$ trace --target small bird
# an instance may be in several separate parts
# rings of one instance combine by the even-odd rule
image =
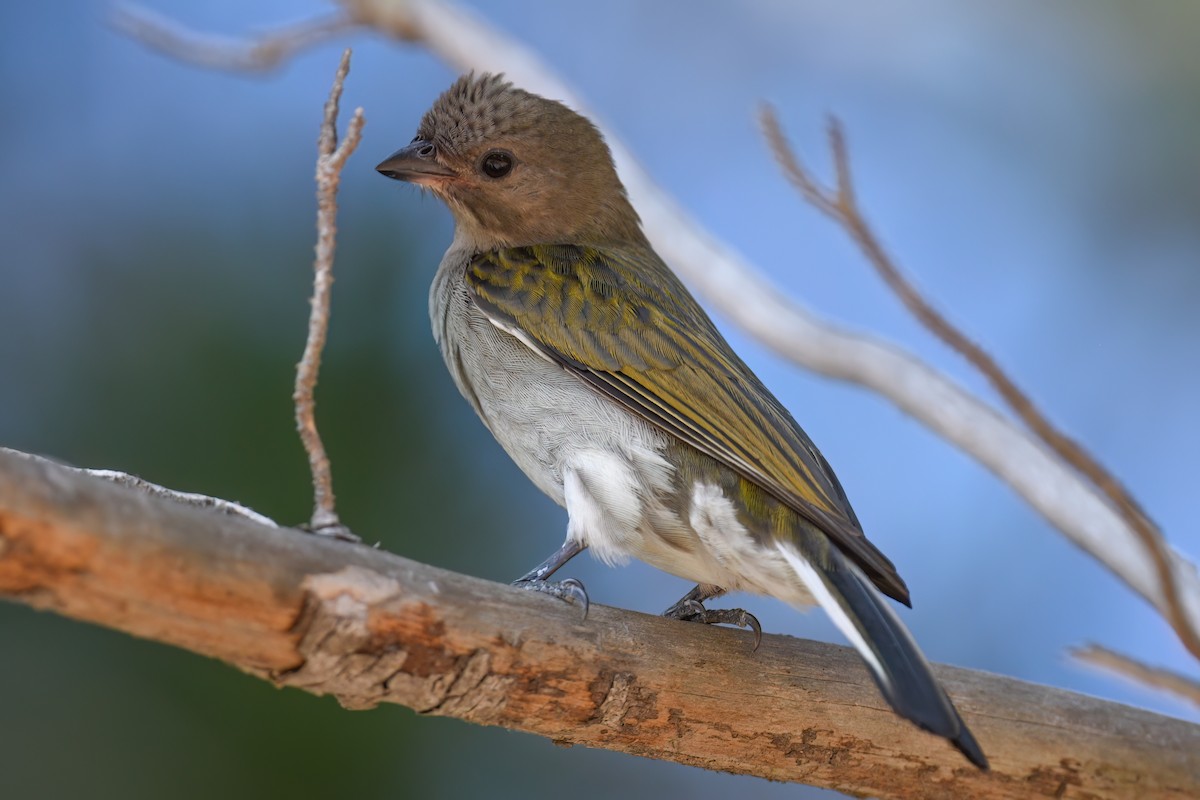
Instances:
[[[909,591],[891,562],[867,539],[831,466],[787,411],[731,348],[699,304],[650,246],[597,127],[564,105],[514,87],[501,76],[461,76],[423,116],[415,138],[376,167],[382,175],[428,188],[450,207],[456,231],[433,280],[429,301],[433,333],[456,385],[503,448],[539,489],[566,508],[569,518],[565,544],[515,583],[586,605],[587,594],[574,578],[553,584],[547,578],[585,548],[609,565],[635,558],[698,584],[665,614],[676,619],[760,628],[743,610],[707,610],[702,603],[733,589],[772,596],[799,607],[819,603],[861,655],[883,695],[899,715],[948,740],[979,768],[987,769],[987,759],[909,634],[880,592],[909,605]]]

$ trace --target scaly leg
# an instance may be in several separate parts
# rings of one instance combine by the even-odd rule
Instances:
[[[751,614],[742,609],[707,610],[703,605],[705,601],[725,594],[725,589],[713,585],[699,584],[663,613],[663,617],[684,621],[708,624],[730,624],[753,630],[755,637],[754,649],[757,650],[761,642],[762,630],[759,621]]]
[[[512,585],[529,590],[551,595],[569,603],[576,603],[582,607],[584,620],[586,619],[589,606],[589,600],[586,590],[581,582],[574,578],[568,578],[558,582],[550,582],[546,579],[572,558],[584,550],[585,546],[569,538],[556,552],[532,570],[514,581]]]

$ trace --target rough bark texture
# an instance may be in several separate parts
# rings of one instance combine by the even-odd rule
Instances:
[[[584,744],[715,769],[794,781],[884,798],[1191,798],[1200,796],[1200,727],[1125,706],[988,674],[946,667],[935,667],[989,756],[994,770],[981,774],[942,741],[905,724],[887,709],[852,650],[783,636],[766,636],[759,651],[751,652],[751,635],[595,606],[586,622],[562,602],[412,562],[388,553],[171,503],[96,479],[0,453],[0,596],[216,657],[279,684],[334,695],[349,709],[396,702],[419,711],[532,732],[565,744]]]

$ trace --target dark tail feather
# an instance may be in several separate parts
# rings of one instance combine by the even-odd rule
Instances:
[[[971,762],[982,769],[988,769],[988,761],[951,701],[932,674],[930,667],[901,621],[861,571],[832,546],[827,553],[829,568],[819,568],[807,560],[792,545],[780,544],[780,550],[806,586],[860,653],[885,698],[897,713],[924,729],[949,740]]]

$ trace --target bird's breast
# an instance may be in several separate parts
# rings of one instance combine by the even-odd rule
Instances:
[[[467,256],[459,258],[448,252],[431,287],[430,311],[433,330],[446,364],[458,388],[506,452],[541,490],[560,504],[564,504],[564,468],[579,451],[612,446],[629,422],[621,410],[606,403],[574,377],[524,344],[516,336],[495,326],[473,303],[463,277]]]

